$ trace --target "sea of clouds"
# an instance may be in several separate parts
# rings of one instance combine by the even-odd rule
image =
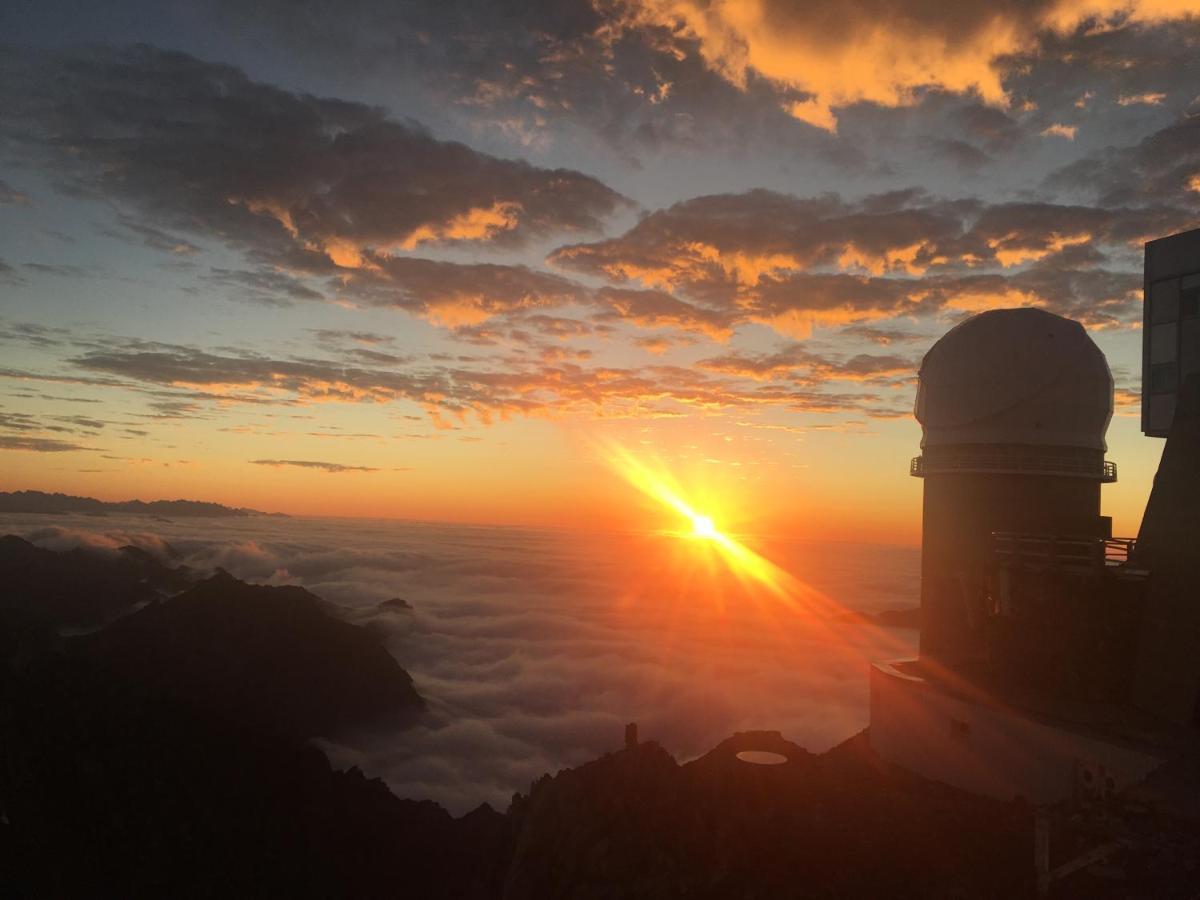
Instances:
[[[625,722],[638,722],[642,739],[656,739],[680,760],[697,756],[737,730],[772,729],[814,751],[822,751],[862,729],[867,723],[867,661],[913,654],[917,633],[837,621],[839,609],[872,612],[918,604],[919,550],[860,544],[756,542],[766,555],[809,586],[798,603],[738,578],[704,542],[667,535],[619,535],[390,521],[283,518],[157,519],[146,517],[24,516],[0,515],[0,533],[15,533],[53,550],[85,545],[106,552],[129,543],[204,571],[219,566],[250,582],[300,585],[319,595],[337,617],[375,629],[429,703],[416,726],[320,742],[336,766],[354,765],[385,780],[399,796],[437,800],[458,815],[486,800],[500,809],[541,774],[578,764],[621,746]],[[380,605],[393,597],[405,598],[412,610]]]

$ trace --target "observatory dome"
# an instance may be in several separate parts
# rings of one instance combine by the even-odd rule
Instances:
[[[1039,309],[1019,308],[987,311],[963,321],[942,337],[925,355],[920,369],[915,415],[923,427],[922,447],[976,444],[1052,446],[1106,450],[1105,435],[1113,408],[1113,381],[1105,357],[1078,322]]]

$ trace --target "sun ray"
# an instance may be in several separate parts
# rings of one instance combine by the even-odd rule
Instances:
[[[692,589],[719,584],[723,576],[731,576],[740,588],[736,593],[719,590],[706,592],[714,606],[714,612],[724,620],[729,600],[736,596],[740,601],[752,604],[767,628],[772,623],[782,626],[781,615],[801,615],[808,622],[810,640],[815,629],[831,652],[842,653],[857,658],[865,641],[872,643],[874,656],[899,656],[911,653],[911,643],[888,629],[863,622],[853,611],[751,548],[736,537],[722,530],[714,514],[724,511],[720,508],[701,511],[663,464],[640,459],[623,446],[613,441],[596,441],[600,454],[615,473],[643,494],[679,516],[684,527],[663,532],[682,545],[666,578],[677,586],[674,595],[679,599],[693,597]],[[662,651],[665,659],[671,655],[674,627],[664,630]],[[631,586],[628,601],[635,602],[648,594],[636,586]],[[672,616],[686,608],[673,603],[667,605]],[[778,627],[778,634],[792,634],[788,627]]]
[[[744,581],[749,581],[766,588],[779,599],[791,603],[815,598],[818,593],[772,562],[718,528],[712,517],[694,508],[682,489],[665,470],[650,465],[636,457],[620,444],[610,443],[603,448],[607,463],[632,486],[676,513],[692,527],[683,535],[710,543],[734,575]]]

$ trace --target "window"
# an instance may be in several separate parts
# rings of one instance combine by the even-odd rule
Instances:
[[[1200,371],[1200,317],[1184,319],[1181,323],[1180,374],[1181,380],[1186,378],[1189,374]]]
[[[1152,326],[1150,332],[1150,364],[1171,363],[1176,362],[1178,349],[1177,345],[1178,325],[1174,321]]]
[[[1172,278],[1152,284],[1150,292],[1150,307],[1151,323],[1155,324],[1176,321],[1179,316],[1179,279]]]
[[[1164,437],[1171,424],[1174,412],[1176,397],[1175,393],[1164,393],[1147,398],[1147,429]]]
[[[1191,318],[1200,316],[1200,286],[1181,291],[1179,304],[1181,316]]]
[[[1167,392],[1175,390],[1177,383],[1176,367],[1174,363],[1151,365],[1150,374],[1150,391],[1156,393]]]

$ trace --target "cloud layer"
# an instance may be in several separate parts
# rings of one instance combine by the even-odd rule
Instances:
[[[135,518],[107,519],[102,529],[82,518],[49,526],[39,517],[7,517],[2,526],[55,549],[84,545],[105,553],[130,543],[203,569],[220,566],[245,579],[303,585],[325,599],[335,614],[378,631],[430,704],[430,714],[414,728],[394,734],[353,736],[326,747],[338,765],[357,765],[386,779],[399,796],[430,797],[461,813],[486,800],[499,808],[542,773],[585,761],[620,745],[624,722],[637,721],[645,738],[659,740],[681,758],[700,754],[737,729],[771,728],[814,750],[825,749],[866,724],[866,663],[877,655],[912,651],[911,634],[828,622],[806,609],[789,609],[750,593],[673,537],[623,538],[453,526],[310,520],[231,520],[220,523],[148,524]],[[849,608],[871,611],[916,603],[917,551],[848,545],[775,546],[774,556],[797,572],[811,573],[815,586]],[[379,605],[399,595],[414,608]]]

